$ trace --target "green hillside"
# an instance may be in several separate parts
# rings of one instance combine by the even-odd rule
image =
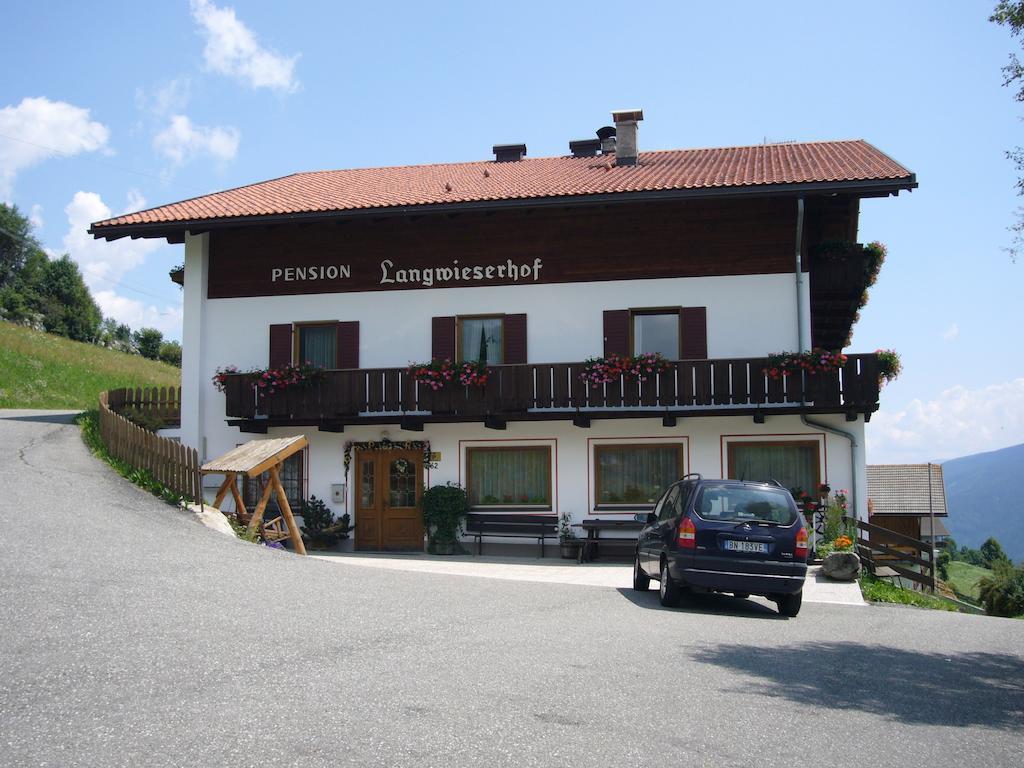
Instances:
[[[992,571],[988,569],[963,562],[951,561],[948,565],[948,576],[947,583],[951,586],[960,594],[978,601],[978,583],[981,578],[992,575]]]
[[[180,386],[180,370],[167,364],[37,331],[0,320],[0,408],[82,409],[95,407],[99,392],[116,387]]]

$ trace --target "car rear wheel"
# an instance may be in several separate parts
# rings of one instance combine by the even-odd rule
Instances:
[[[778,610],[781,615],[788,617],[796,617],[800,611],[802,603],[802,591],[793,594],[781,595],[777,601]]]
[[[661,566],[660,573],[659,596],[660,604],[666,607],[673,607],[678,605],[680,599],[681,591],[679,586],[672,578],[669,572],[667,561],[662,561]]]
[[[633,578],[633,589],[637,591],[648,591],[650,584],[650,578],[642,569],[639,562],[639,554],[637,553],[634,561]]]

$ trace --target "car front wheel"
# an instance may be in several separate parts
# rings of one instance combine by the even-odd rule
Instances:
[[[672,578],[669,572],[667,561],[662,561],[660,572],[659,597],[661,606],[672,607],[678,605],[680,598],[680,587]]]
[[[633,589],[637,591],[648,591],[650,584],[650,578],[642,569],[639,562],[639,554],[637,553],[634,561],[633,578]]]
[[[777,601],[778,609],[780,614],[787,617],[796,617],[800,611],[802,603],[802,591],[797,593],[782,595]]]

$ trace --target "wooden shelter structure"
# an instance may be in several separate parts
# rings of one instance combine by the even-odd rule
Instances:
[[[252,533],[258,530],[272,494],[276,494],[277,499],[287,531],[281,527],[281,518],[277,518],[264,526],[265,535],[277,539],[289,537],[297,554],[307,554],[280,478],[281,469],[284,460],[307,447],[307,438],[300,436],[258,440],[252,440],[202,465],[201,474],[224,474],[224,480],[215,497],[214,506],[219,508],[228,493],[232,494],[237,512],[242,521],[249,516],[248,531]],[[257,478],[265,472],[269,474],[269,481],[266,485],[254,511],[250,518],[237,483],[237,477]]]

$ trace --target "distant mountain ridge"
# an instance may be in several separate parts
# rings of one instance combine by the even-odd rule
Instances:
[[[1004,550],[1016,562],[1024,561],[1024,443],[999,450],[965,456],[942,463],[949,516],[945,523],[958,545],[966,545],[975,548],[990,536],[997,538]]]

